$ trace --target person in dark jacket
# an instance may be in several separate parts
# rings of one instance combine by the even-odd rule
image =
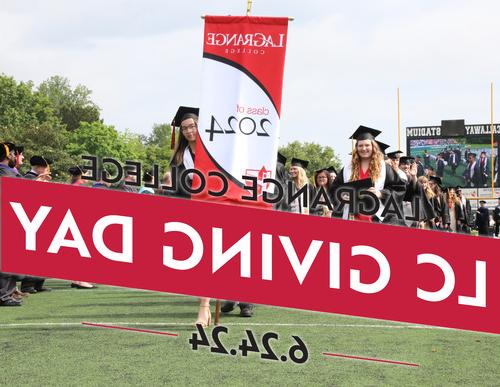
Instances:
[[[479,235],[488,236],[489,234],[488,227],[489,229],[489,211],[484,200],[480,200],[480,207],[477,209],[476,214],[476,226],[478,229]]]
[[[198,117],[199,109],[195,108],[182,106],[178,110],[172,123],[172,128],[179,127],[179,138],[175,147],[174,153],[170,163],[173,175],[174,171],[176,176],[172,176],[176,183],[177,187],[175,193],[178,197],[190,198],[192,195],[183,188],[180,180],[183,172],[187,169],[194,169],[195,161],[195,157],[196,141],[198,133]],[[191,186],[193,178],[191,173],[187,177],[187,185]]]
[[[499,196],[497,206],[494,208],[493,213],[493,219],[495,223],[495,229],[494,233],[495,237],[498,237],[499,236],[500,224],[500,198]]]
[[[443,154],[438,154],[436,162],[436,176],[442,178],[444,177],[444,173],[445,161],[443,158]]]

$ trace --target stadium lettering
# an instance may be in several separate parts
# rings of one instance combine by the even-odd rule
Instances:
[[[441,134],[441,127],[421,127],[419,128],[407,128],[407,137],[425,137],[440,136]]]

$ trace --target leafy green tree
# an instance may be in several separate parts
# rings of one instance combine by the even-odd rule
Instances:
[[[341,164],[339,159],[332,148],[328,146],[323,146],[319,144],[311,142],[303,142],[295,141],[287,144],[287,145],[280,148],[280,153],[287,157],[287,166],[289,166],[291,158],[295,157],[304,160],[308,160],[309,164],[306,172],[310,178],[315,171],[321,168],[326,168],[330,166],[334,166],[338,170]]]
[[[93,123],[82,122],[78,128],[68,134],[69,141],[66,147],[65,151],[72,156],[79,157],[82,155],[91,155],[101,157],[110,157],[121,160],[125,155],[125,151],[126,147],[124,143],[123,139],[113,126],[104,124],[100,122],[91,122]]]
[[[77,85],[73,90],[68,79],[60,76],[53,76],[41,83],[38,88],[38,93],[48,98],[61,122],[66,125],[66,129],[70,131],[75,130],[79,127],[81,121],[91,123],[99,120],[100,116],[100,109],[90,98],[92,91],[82,85]]]
[[[21,173],[27,172],[30,168],[28,160],[32,155],[41,155],[52,161],[51,167],[53,176],[57,179],[64,179],[66,171],[69,165],[74,164],[75,159],[60,150],[65,148],[68,141],[67,133],[56,114],[49,100],[44,96],[34,91],[32,82],[17,82],[11,77],[0,75],[0,141],[9,141],[24,146],[25,165],[20,168]]]
[[[169,167],[170,160],[173,152],[170,147],[171,143],[171,128],[169,124],[155,124],[150,135],[145,140],[146,148],[147,152],[146,157],[146,164],[149,166],[156,164],[160,166],[161,171],[166,171]]]
[[[147,155],[148,151],[142,140],[140,135],[133,133],[128,130],[124,132],[118,132],[118,140],[121,144],[121,160],[127,160],[138,161],[144,164],[147,164]]]

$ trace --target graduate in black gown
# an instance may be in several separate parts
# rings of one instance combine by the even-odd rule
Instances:
[[[340,215],[336,191],[347,184],[357,182],[371,180],[371,187],[366,189],[376,196],[380,203],[379,210],[376,215],[377,221],[383,221],[384,205],[389,203],[391,210],[385,215],[390,215],[389,218],[398,219],[402,219],[402,215],[396,204],[397,200],[393,195],[404,195],[405,189],[404,183],[390,165],[386,164],[379,145],[375,139],[382,131],[364,126],[359,126],[350,138],[355,140],[355,146],[351,156],[351,161],[343,167],[334,183],[330,192],[331,199],[335,206],[336,210],[334,216]],[[359,214],[357,209],[349,209],[349,205],[345,205],[340,212],[343,219],[348,219],[350,213],[354,215],[354,219],[370,222],[375,220],[373,216],[363,215]]]
[[[190,198],[191,194],[183,188],[180,180],[183,172],[187,169],[194,169],[196,141],[198,132],[198,120],[199,108],[180,106],[172,122],[172,138],[175,139],[175,128],[179,127],[179,136],[170,165],[172,172],[172,178],[175,182],[176,187],[175,194],[177,197]],[[187,185],[191,187],[193,178],[191,173],[187,178]]]

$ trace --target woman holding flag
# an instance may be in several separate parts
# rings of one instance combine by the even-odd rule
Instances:
[[[190,107],[180,106],[172,122],[172,145],[175,140],[175,127],[179,127],[179,137],[170,165],[172,169],[172,173],[176,173],[177,179],[177,187],[176,195],[181,197],[190,198],[190,194],[184,190],[179,182],[183,171],[190,169],[194,169],[196,143],[198,132],[198,117],[199,109]],[[210,298],[199,298],[200,304],[199,303],[198,317],[195,324],[199,324],[203,327],[209,326],[211,322],[210,302]],[[191,186],[192,182],[192,174],[188,174],[188,185]]]

